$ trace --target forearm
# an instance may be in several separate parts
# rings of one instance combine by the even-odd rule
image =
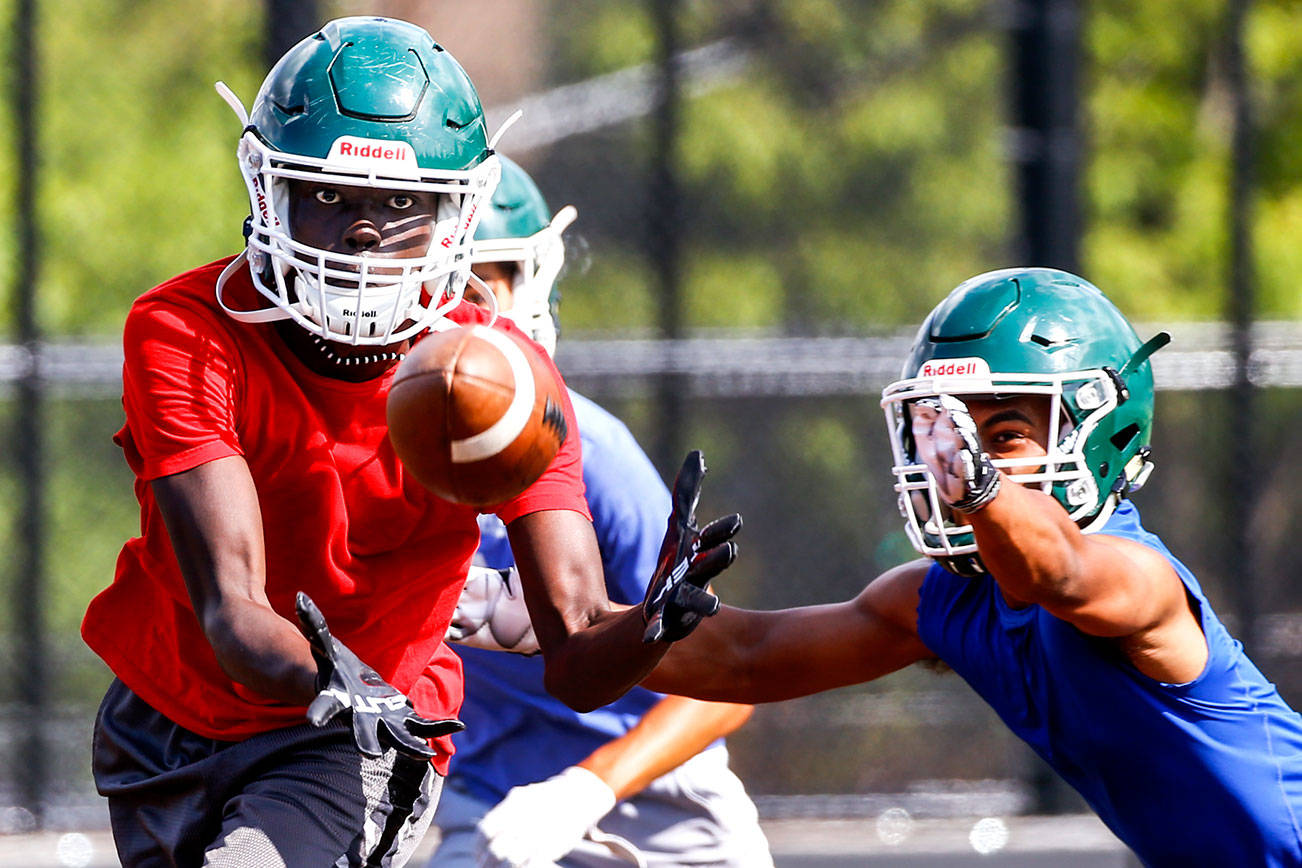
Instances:
[[[614,792],[619,801],[639,793],[654,780],[680,766],[718,739],[734,731],[751,716],[753,709],[749,705],[703,702],[678,696],[667,696],[646,712],[635,727],[622,736],[603,745],[578,764],[600,777]]]
[[[588,625],[568,635],[562,643],[544,649],[546,665],[545,684],[548,691],[575,710],[589,711],[612,702],[642,680],[661,660],[669,646],[664,643],[642,643],[641,638],[644,626],[640,609],[633,608],[622,611],[606,610],[591,615]]]
[[[1080,593],[1081,549],[1089,543],[1058,503],[1046,494],[1023,486],[1005,483],[996,498],[984,508],[970,515],[969,520],[983,561],[1003,590],[1011,597],[1029,603],[1044,603],[1069,600]]]
[[[1103,534],[1083,534],[1055,500],[1041,492],[1018,486],[1006,486],[988,508],[970,516],[981,557],[1007,597],[1014,601],[1037,604],[1089,634],[1103,636],[1127,636],[1158,623],[1174,607],[1184,607],[1183,585],[1172,580],[1168,563],[1138,544],[1127,550]]]
[[[194,611],[222,669],[233,680],[269,698],[304,705],[312,699],[317,668],[309,646],[293,622],[273,611],[267,598],[261,518],[257,493],[245,462],[240,457],[226,457],[153,482],[151,487],[164,520]]]
[[[264,604],[239,599],[212,606],[203,618],[203,627],[220,666],[231,679],[266,697],[292,704],[308,705],[316,693],[317,666],[308,643],[296,626]]]
[[[916,615],[919,589],[927,570],[926,562],[916,561],[896,568],[872,581],[856,598],[840,603],[764,612],[722,607],[715,616],[705,619],[690,637],[674,644],[661,663],[643,683],[649,689],[705,700],[747,703],[779,701],[868,681],[934,656],[916,634]]]

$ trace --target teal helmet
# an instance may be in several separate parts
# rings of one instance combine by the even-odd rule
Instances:
[[[1149,456],[1154,386],[1149,356],[1170,340],[1164,332],[1143,344],[1126,318],[1094,285],[1070,273],[1045,268],[1016,268],[984,273],[961,284],[929,314],[918,332],[899,380],[885,388],[882,399],[892,443],[896,491],[913,547],[960,572],[981,571],[971,528],[953,520],[927,467],[914,452],[908,413],[913,400],[945,394],[960,398],[1040,395],[1050,402],[1047,456],[993,460],[1012,482],[1037,486],[1054,497],[1086,533],[1100,529],[1120,500],[1143,484],[1152,468]]]
[[[476,90],[461,66],[418,25],[374,16],[333,20],[289,50],[267,75],[248,114],[223,84],[217,87],[246,125],[237,153],[251,202],[246,254],[255,286],[275,307],[257,311],[226,311],[244,321],[291,319],[325,339],[354,344],[386,345],[414,335],[459,302],[469,270],[470,244],[482,205],[496,185],[499,168],[487,137],[482,108]],[[430,246],[422,257],[385,260],[325,251],[297,240],[288,215],[287,182],[294,180],[436,194],[438,203]]]
[[[554,355],[557,333],[556,313],[559,301],[557,280],[566,255],[562,235],[578,214],[572,206],[566,206],[552,216],[542,193],[525,170],[508,158],[500,156],[501,180],[481,217],[474,239],[472,261],[505,263],[514,266],[512,307],[504,313],[550,353]]]

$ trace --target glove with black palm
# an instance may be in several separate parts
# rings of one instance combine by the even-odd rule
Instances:
[[[656,571],[649,584],[643,604],[643,614],[646,625],[642,641],[649,643],[658,641],[673,642],[689,635],[703,617],[714,615],[720,606],[719,599],[706,589],[711,579],[728,567],[736,557],[737,547],[730,540],[742,527],[741,515],[735,513],[716,520],[698,531],[695,513],[706,468],[702,452],[695,450],[689,453],[675,480],[672,492],[672,508]]]
[[[385,752],[385,742],[401,753],[420,759],[431,759],[435,753],[425,740],[462,731],[465,725],[456,719],[430,720],[417,714],[404,694],[388,683],[373,669],[364,663],[346,646],[333,637],[322,613],[305,593],[299,592],[296,598],[296,608],[300,629],[309,641],[318,666],[317,685],[318,693],[307,710],[307,721],[320,728],[346,709],[351,709],[354,739],[359,750],[368,757],[379,757]]]

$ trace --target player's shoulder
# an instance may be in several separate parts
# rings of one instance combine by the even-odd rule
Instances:
[[[1117,507],[1100,530],[1089,535],[1092,540],[1121,552],[1134,564],[1140,573],[1160,576],[1164,579],[1179,575],[1183,571],[1187,572],[1158,536],[1143,527],[1138,509],[1132,501],[1124,500]]]
[[[636,440],[623,421],[613,413],[594,401],[571,388],[566,388],[580,428],[580,434],[586,449],[590,443],[598,445],[615,442],[625,445],[632,444],[636,447]]]
[[[222,270],[236,257],[230,256],[176,275],[142,294],[133,303],[126,316],[125,332],[128,341],[142,333],[151,334],[160,329],[177,328],[188,331],[198,329],[205,322],[215,325],[224,322],[225,316],[216,302],[215,290],[218,277]]]
[[[128,327],[171,314],[192,317],[197,316],[217,321],[225,317],[217,303],[215,292],[218,277],[222,271],[235,257],[231,256],[200,266],[177,275],[155,286],[136,298],[128,312],[127,319]],[[251,289],[251,281],[247,281],[247,271],[242,271],[246,281]]]
[[[935,564],[930,558],[919,558],[893,567],[871,580],[854,601],[860,609],[910,632],[916,632],[917,612],[923,585]]]
[[[206,306],[216,308],[215,291],[217,280],[223,269],[234,260],[236,256],[229,256],[183,272],[168,279],[150,289],[137,298],[133,307],[192,299],[199,300]]]

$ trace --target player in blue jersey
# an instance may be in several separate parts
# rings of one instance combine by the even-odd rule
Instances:
[[[772,865],[754,806],[729,766],[722,738],[750,717],[751,706],[666,696],[638,687],[610,705],[582,715],[545,693],[541,659],[482,648],[529,651],[534,643],[528,620],[513,573],[475,570],[454,618],[452,638],[461,642],[467,695],[460,715],[467,728],[456,740],[457,752],[434,822],[444,836],[430,866],[493,866],[708,865],[753,868]],[[658,559],[670,493],[624,424],[590,400],[571,392],[582,442],[585,486],[611,600],[631,604],[640,602]],[[553,217],[536,186],[519,166],[503,158],[502,179],[475,237],[475,271],[499,308],[550,351],[555,349],[555,282],[565,255],[560,235],[575,215],[569,206]],[[505,571],[514,564],[504,526],[493,516],[482,516],[478,563]]]
[[[1094,286],[1076,276],[1049,269],[1010,269],[977,276],[957,287],[923,322],[899,381],[885,388],[882,399],[893,445],[893,470],[909,537],[924,558],[889,570],[846,603],[775,612],[749,612],[725,607],[661,663],[644,684],[704,698],[751,702],[779,700],[874,679],[915,662],[940,659],[964,678],[1014,731],[1079,792],[1117,836],[1153,866],[1302,866],[1302,722],[1220,622],[1195,578],[1142,523],[1130,496],[1148,477],[1153,385],[1149,356],[1170,339],[1164,334],[1142,343],[1124,317]]]

